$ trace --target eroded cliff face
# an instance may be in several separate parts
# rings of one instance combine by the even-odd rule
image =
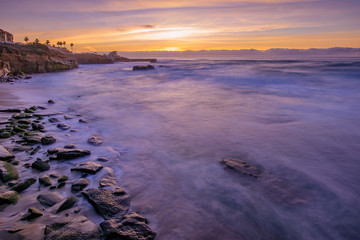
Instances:
[[[11,69],[5,68],[14,74],[23,72],[24,73],[40,73],[57,71],[71,69],[79,66],[76,60],[70,52],[64,49],[48,48],[50,47],[40,44],[29,44],[25,45],[7,44],[2,43],[0,46],[0,61],[2,61],[4,66],[9,67]],[[1,68],[0,73],[4,73],[6,71],[4,67],[0,66]],[[4,64],[8,62],[8,65]]]

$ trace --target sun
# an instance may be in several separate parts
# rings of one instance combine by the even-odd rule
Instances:
[[[165,47],[167,48],[158,49],[161,51],[182,51],[180,48],[176,47]]]

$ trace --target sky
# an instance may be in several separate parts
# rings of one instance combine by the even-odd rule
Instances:
[[[36,37],[42,42],[49,40],[53,45],[58,41],[66,41],[68,48],[70,43],[74,43],[75,51],[148,51],[157,50],[180,51],[188,50],[243,49],[298,48],[298,49],[340,47],[360,48],[360,0],[221,0],[184,0],[178,1],[140,0],[5,0],[0,0],[0,28],[13,33],[15,42],[23,42],[26,35],[32,42]]]

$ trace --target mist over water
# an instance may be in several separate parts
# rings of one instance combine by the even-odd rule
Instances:
[[[158,240],[182,239],[360,239],[360,163],[360,60],[346,60],[292,61],[247,60],[159,60],[154,71],[131,71],[133,64],[121,63],[106,65],[81,65],[79,69],[66,72],[36,75],[26,84],[15,85],[13,90],[27,106],[52,99],[57,103],[51,109],[64,112],[77,111],[90,120],[87,134],[69,136],[69,142],[81,141],[85,143],[88,136],[95,133],[101,134],[105,139],[103,145],[95,148],[104,155],[111,153],[115,157],[111,164],[117,173],[119,185],[128,191],[133,198],[131,208],[148,218],[151,226],[158,234]],[[224,168],[218,161],[229,157],[238,157],[262,169],[265,175],[257,179],[239,174]]]

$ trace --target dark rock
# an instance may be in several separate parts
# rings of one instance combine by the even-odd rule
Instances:
[[[30,120],[22,119],[18,121],[19,124],[23,124],[30,125],[31,123],[31,121]]]
[[[98,226],[85,217],[84,216],[80,216],[70,220],[66,219],[67,221],[55,223],[48,225],[46,225],[45,230],[45,240],[91,240],[102,239],[100,236],[100,232]]]
[[[219,162],[223,164],[227,167],[237,172],[257,178],[261,175],[262,171],[261,169],[256,167],[249,164],[245,161],[240,159],[228,158],[229,159],[224,159]]]
[[[51,186],[52,184],[52,182],[50,178],[51,177],[45,176],[40,178],[39,179],[40,184],[42,184],[47,187],[47,186]]]
[[[61,148],[50,148],[46,151],[50,154],[54,154],[60,151],[61,150],[63,149]]]
[[[58,189],[63,187],[67,184],[64,182],[60,182],[57,187]]]
[[[41,148],[40,146],[36,146],[36,148],[34,148],[34,150],[29,154],[32,155],[33,155],[37,153]]]
[[[7,183],[10,188],[16,185],[16,183],[17,185],[19,181],[17,180],[11,180],[7,182]]]
[[[148,66],[135,66],[133,67],[133,71],[142,70],[154,70],[155,68],[155,67],[151,65],[146,65]]]
[[[82,118],[78,121],[81,123],[88,123],[88,120],[84,118]]]
[[[33,78],[30,76],[26,76],[23,78],[27,80]]]
[[[25,130],[24,129],[17,126],[15,126],[14,128],[13,126],[13,131],[17,133],[25,132]]]
[[[22,216],[21,219],[22,220],[28,220],[28,221],[39,217],[43,215],[43,213],[39,210],[36,208],[29,208],[27,213]]]
[[[64,175],[62,177],[58,179],[59,184],[60,182],[64,182],[68,180],[68,176]]]
[[[131,213],[129,214],[125,214],[123,217],[107,220],[101,223],[100,226],[104,233],[106,239],[116,239],[137,240],[152,240],[156,238],[156,233],[151,230],[147,223],[148,223],[147,219],[143,217],[136,213]]]
[[[43,193],[39,195],[38,195],[37,199],[43,206],[47,206],[50,207],[58,203],[64,199],[60,194],[53,192],[45,192],[47,193]]]
[[[21,110],[19,109],[3,109],[5,110],[0,110],[0,112],[17,113],[21,113]]]
[[[84,189],[85,187],[89,185],[90,181],[88,179],[84,178],[82,178],[78,179],[72,186],[71,189],[74,191],[80,191]]]
[[[117,184],[114,173],[113,169],[106,167],[105,170],[109,172],[108,173],[104,175],[101,179],[99,183],[100,187],[104,188],[105,187],[116,187],[117,185]]]
[[[49,170],[50,169],[50,165],[46,162],[42,161],[40,158],[36,158],[38,159],[34,162],[33,162],[31,166],[32,168],[42,172],[45,171]]]
[[[37,144],[41,143],[41,140],[44,136],[44,134],[39,132],[30,132],[29,135],[24,136],[23,140],[28,144],[33,145],[33,144]]]
[[[109,219],[115,216],[123,214],[127,212],[130,205],[131,200],[129,195],[122,189],[118,188],[114,191],[104,189],[92,188],[86,190],[82,192],[85,197],[93,206],[96,211],[106,219]]]
[[[85,162],[77,163],[72,169],[71,167],[71,171],[78,171],[88,173],[94,174],[99,171],[99,170],[103,168],[103,166],[99,164],[94,162],[87,161]]]
[[[22,129],[28,129],[29,127],[29,125],[23,124],[19,124],[18,127]]]
[[[38,131],[36,130],[41,130],[45,129],[45,126],[41,124],[33,122],[31,125],[33,130]]]
[[[6,191],[8,192],[0,193],[0,205],[3,204],[16,204],[19,198],[19,196],[18,192],[14,191]]]
[[[52,144],[56,142],[56,139],[52,136],[46,136],[41,139],[41,143],[44,145],[48,145]]]
[[[30,187],[30,186],[36,182],[36,179],[32,178],[29,178],[25,180],[20,182],[11,188],[11,190],[15,191],[19,193],[25,190]]]
[[[0,164],[0,177],[3,182],[6,182],[11,180],[15,180],[19,178],[19,175],[17,169],[11,164],[10,163],[1,161]]]
[[[54,104],[55,103],[54,100],[50,99],[48,100],[48,104]]]
[[[69,145],[65,145],[64,148],[65,149],[75,149],[78,147],[76,145],[72,144],[67,144]]]
[[[59,128],[63,130],[68,130],[71,126],[67,124],[63,123],[61,123],[57,125],[57,128]]]
[[[92,153],[88,150],[82,149],[59,149],[57,153],[56,154],[56,159],[59,160],[67,160],[76,158],[84,156],[91,154]]]
[[[54,123],[60,122],[60,120],[56,118],[49,118],[49,122]]]
[[[21,228],[14,228],[12,229],[8,229],[7,232],[13,234],[21,231],[25,229]]]
[[[10,138],[11,137],[11,133],[9,132],[3,132],[1,133],[0,134],[0,138]]]
[[[71,208],[77,203],[78,199],[77,197],[72,196],[68,198],[67,199],[62,205],[61,203],[61,205],[57,211],[56,213],[59,213],[60,212],[68,209]]]
[[[60,177],[56,174],[50,174],[49,176],[52,178],[58,178]]]
[[[16,157],[12,154],[6,149],[2,146],[0,144],[0,160],[3,161],[10,161],[14,158]]]
[[[99,135],[93,135],[95,136],[91,136],[88,140],[88,143],[96,146],[101,145],[103,141],[103,138]]]
[[[103,162],[107,162],[110,160],[105,157],[99,157],[95,160],[98,161]]]

